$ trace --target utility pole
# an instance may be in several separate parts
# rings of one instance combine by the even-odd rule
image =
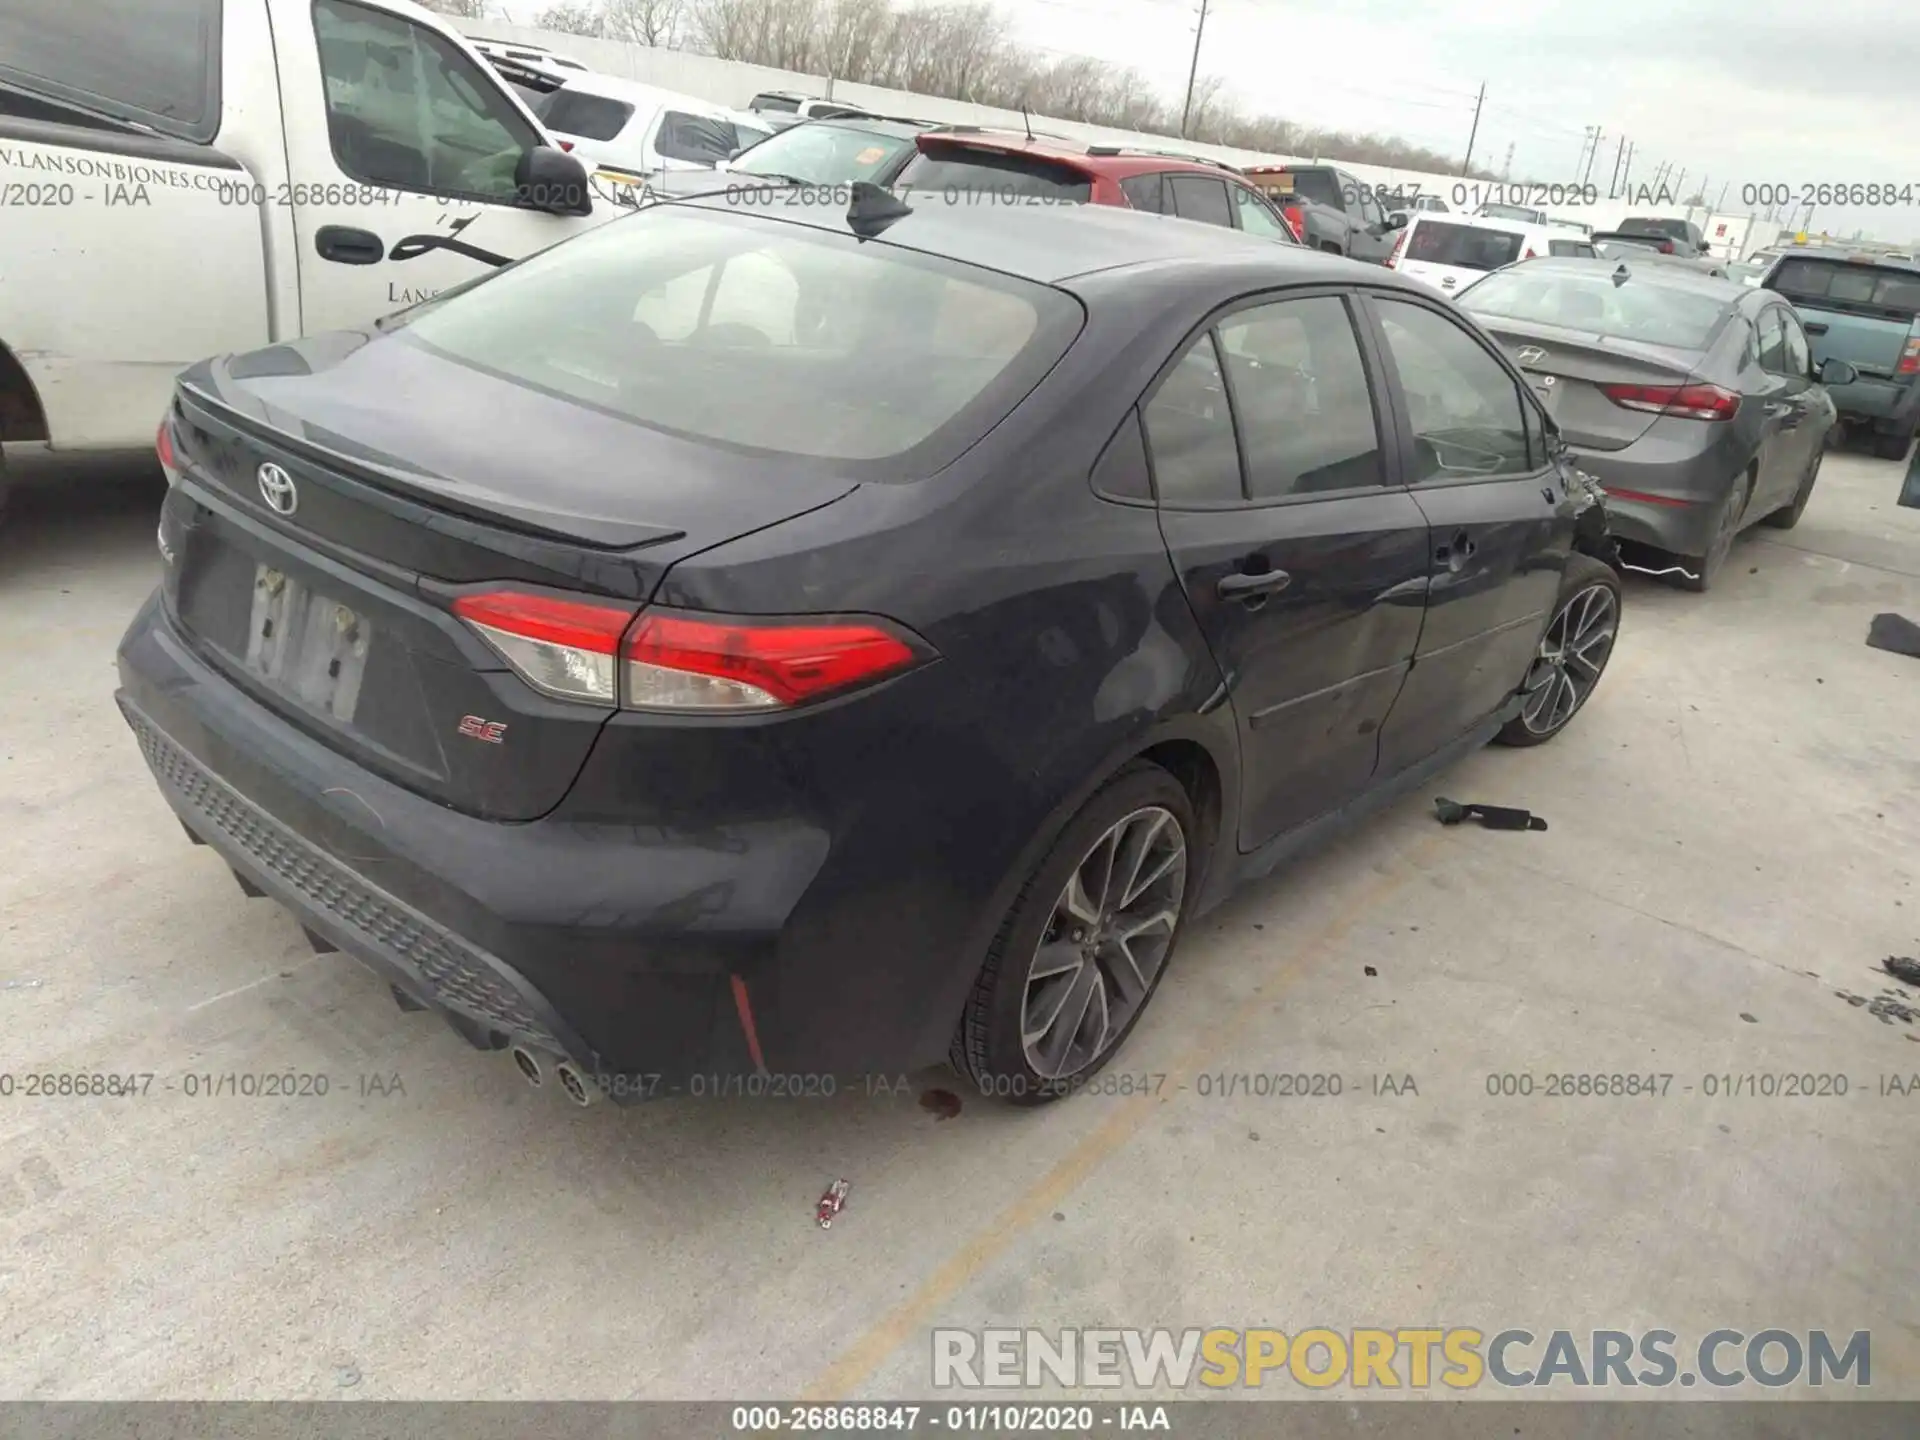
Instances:
[[[1684,195],[1684,182],[1687,171],[1683,168],[1679,172],[1679,179],[1677,183],[1673,188],[1677,199]]]
[[[1620,191],[1623,196],[1628,192],[1631,168],[1638,143],[1628,143],[1625,158],[1620,175]],[[1618,198],[1610,194],[1610,199]]]
[[[1582,189],[1590,180],[1591,174],[1594,163],[1597,158],[1598,146],[1603,136],[1603,132],[1598,125],[1591,128],[1592,143],[1586,158],[1586,165],[1582,181]]]
[[[1730,186],[1730,182],[1726,182],[1723,186],[1721,191],[1714,203],[1713,210],[1718,213],[1725,199],[1726,193]]]
[[[1196,28],[1193,52],[1180,132],[1181,138],[1187,138],[1200,53],[1209,0],[1200,0],[1199,21]]]
[[[1460,173],[1463,178],[1469,173],[1474,145],[1477,137],[1477,128],[1485,96],[1486,86],[1484,81],[1479,90],[1465,159],[1463,161]]]
[[[1510,142],[1502,169],[1502,177],[1503,183],[1510,180],[1512,160],[1516,144]]]
[[[1625,136],[1617,138],[1616,147],[1616,154],[1609,186],[1609,200],[1614,200],[1619,181],[1621,161],[1625,146]]]
[[[1583,127],[1583,139],[1581,149],[1576,160],[1575,173],[1579,172],[1585,163],[1589,148],[1593,141],[1593,126]]]

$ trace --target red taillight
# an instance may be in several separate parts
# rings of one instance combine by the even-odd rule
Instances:
[[[1401,257],[1406,247],[1408,237],[1412,228],[1412,222],[1402,229],[1387,261],[1388,268],[1397,268],[1397,263]]]
[[[721,712],[782,708],[871,681],[911,666],[919,658],[914,649],[892,631],[870,622],[763,621],[696,618],[653,610],[644,615],[624,649],[625,705],[642,709]]]
[[[558,141],[559,147],[563,152],[572,152],[574,148],[573,142],[562,139]]]
[[[159,461],[170,486],[177,481],[178,468],[171,430],[171,416],[161,420],[156,437],[156,452]]]
[[[1663,254],[1670,255],[1676,253],[1674,242],[1670,240],[1661,240],[1658,245],[1658,251]]]
[[[1647,386],[1616,384],[1600,386],[1602,391],[1614,404],[1630,409],[1706,421],[1727,421],[1734,417],[1740,406],[1740,395],[1707,383],[1679,386]]]
[[[634,607],[511,591],[461,595],[452,606],[531,687],[556,697],[634,709],[689,713],[723,713],[780,709],[873,681],[917,663],[923,657],[908,641],[880,622],[708,617],[655,609],[634,624]]]
[[[620,641],[632,620],[635,609],[517,592],[491,592],[461,596],[454,601],[453,613],[475,628],[528,684],[548,695],[612,706],[617,702],[617,660]]]
[[[1909,336],[1904,351],[1896,367],[1897,374],[1912,375],[1920,372],[1920,336]]]
[[[1537,252],[1530,246],[1528,246],[1521,257],[1523,261],[1537,258]]]
[[[1288,223],[1293,229],[1297,238],[1304,240],[1305,232],[1303,213],[1300,206],[1285,206],[1282,212]]]

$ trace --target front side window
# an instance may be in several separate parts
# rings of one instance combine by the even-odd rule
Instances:
[[[1530,459],[1523,405],[1517,385],[1502,365],[1470,333],[1425,306],[1376,296],[1375,303],[1407,404],[1416,449],[1411,483],[1422,484],[1528,474],[1536,467]]]
[[[1238,450],[1225,383],[1213,334],[1209,332],[1194,342],[1143,408],[1153,478],[1159,503],[1172,507],[1221,505],[1244,500]]]
[[[1371,391],[1347,308],[1339,298],[1324,295],[1269,304],[1236,313],[1218,328],[1245,457],[1247,493],[1254,501],[1380,485],[1384,477]]]
[[[1292,232],[1258,193],[1246,186],[1230,186],[1238,214],[1241,229],[1246,232],[1289,243],[1296,243]]]
[[[668,433],[744,450],[831,464],[836,472],[893,480],[913,466],[947,462],[1001,420],[1055,362],[1080,329],[1081,308],[1061,291],[966,265],[830,231],[727,211],[660,205],[541,252],[446,302],[430,302],[392,336],[470,367]]]
[[[475,62],[437,33],[391,13],[366,8],[346,0],[315,0],[313,13],[324,81],[331,144],[341,170],[354,180],[387,188],[500,202],[516,199],[515,175],[522,156],[543,140]]]

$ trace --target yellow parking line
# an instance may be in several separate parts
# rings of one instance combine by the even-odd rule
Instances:
[[[1012,1245],[1021,1232],[1048,1214],[1092,1172],[1137,1133],[1160,1104],[1152,1095],[1119,1101],[1118,1109],[939,1268],[911,1295],[866,1332],[805,1390],[803,1398],[811,1403],[840,1401],[869,1379],[882,1364],[958,1292]],[[1351,927],[1415,874],[1421,860],[1440,845],[1440,837],[1431,837],[1409,848],[1400,871],[1362,888],[1331,921],[1303,943],[1290,949],[1275,970],[1254,989],[1264,995],[1303,974],[1305,958],[1337,942]],[[1173,1090],[1219,1055],[1258,1012],[1252,1005],[1240,1005],[1233,1016],[1182,1055],[1166,1072],[1166,1090]]]

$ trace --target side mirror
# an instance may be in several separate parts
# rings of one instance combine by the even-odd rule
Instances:
[[[1859,379],[1859,372],[1856,366],[1850,362],[1837,358],[1828,358],[1821,364],[1818,377],[1822,384],[1828,386],[1846,386],[1856,383]]]
[[[524,152],[515,170],[516,199],[524,206],[554,214],[584,216],[592,213],[593,203],[587,171],[581,161],[573,155],[551,147],[541,146]]]
[[[1388,215],[1387,224],[1389,231],[1404,228],[1410,221],[1409,211],[1399,210]]]

